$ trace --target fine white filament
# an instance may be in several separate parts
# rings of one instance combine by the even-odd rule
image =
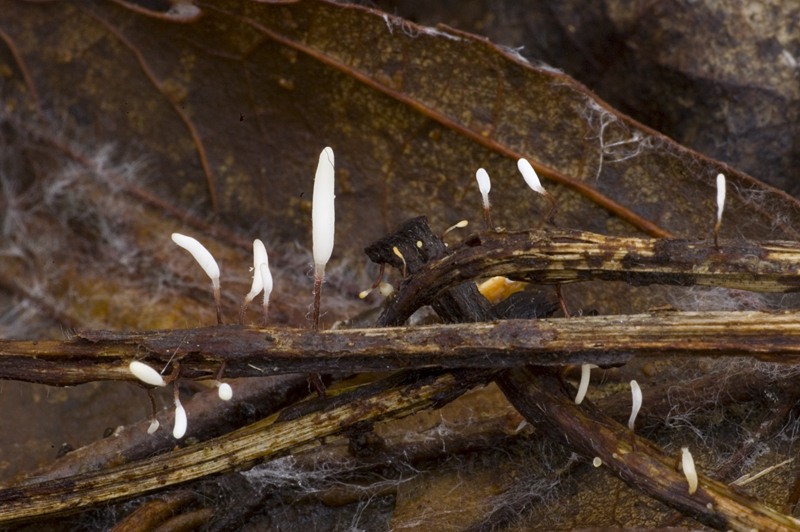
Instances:
[[[222,383],[219,386],[218,393],[220,400],[227,401],[231,400],[233,394],[231,386],[227,383]]]
[[[134,361],[130,363],[129,368],[132,374],[144,383],[154,386],[164,386],[164,381],[161,375],[153,368],[139,361]]]
[[[585,397],[587,392],[590,381],[590,372],[592,368],[597,368],[598,366],[594,364],[583,364],[581,367],[581,378],[577,394],[575,398],[575,404],[580,405]]]
[[[177,233],[172,233],[172,239],[176,244],[190,252],[205,272],[211,279],[215,289],[219,289],[220,277],[220,270],[215,260],[211,254],[200,242],[193,238]]]
[[[630,384],[631,385],[632,399],[632,409],[630,419],[629,417],[628,427],[633,431],[635,420],[642,405],[643,400],[642,393],[641,389],[636,380],[632,380]]]
[[[539,194],[545,195],[546,191],[542,186],[538,177],[535,171],[527,159],[522,158],[518,160],[518,168],[529,187]]]
[[[262,264],[266,264],[268,268],[268,257],[266,249],[263,243],[260,239],[255,239],[253,242],[253,280],[251,289],[245,298],[249,302],[264,289],[264,285],[260,267]]]
[[[724,175],[720,173],[717,177],[717,224],[721,223],[726,195],[726,179]]]
[[[334,225],[335,221],[334,200],[334,182],[335,178],[334,167],[334,153],[330,147],[326,147],[321,153],[315,177],[312,202],[312,214],[313,256],[315,264],[315,277],[320,280],[324,274],[325,267],[331,256],[334,243]]]
[[[482,194],[484,207],[489,207],[490,205],[488,194],[489,194],[491,188],[491,184],[489,176],[485,169],[481,168],[476,171],[476,176],[481,194]]]
[[[173,435],[175,439],[181,439],[185,435],[188,424],[187,415],[185,410],[180,401],[176,398],[175,403],[175,407],[176,405]]]
[[[682,447],[682,467],[689,486],[689,494],[692,495],[696,492],[698,485],[698,478],[693,459],[687,447]]]

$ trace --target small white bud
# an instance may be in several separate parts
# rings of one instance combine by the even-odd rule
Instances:
[[[330,147],[326,147],[321,153],[315,177],[312,201],[312,220],[313,254],[315,265],[315,274],[317,278],[321,278],[324,272],[325,267],[331,256],[334,243],[334,227],[335,221],[334,198],[334,184],[335,180],[334,163],[334,153]]]
[[[726,179],[724,175],[720,173],[717,177],[717,224],[721,223],[726,195]]]
[[[393,285],[389,284],[390,283],[381,282],[378,287],[380,292],[384,297],[388,297],[389,296],[393,293],[395,289],[394,289]]]
[[[542,186],[538,177],[535,171],[527,159],[522,158],[518,160],[518,168],[529,187],[539,194],[545,195],[546,191]]]
[[[603,463],[601,458],[599,457],[594,457],[592,463],[595,468],[600,467],[602,464]]]
[[[484,168],[479,168],[476,173],[476,176],[483,199],[484,207],[489,207],[490,205],[488,194],[489,194],[491,188],[491,184],[490,179],[488,174]]]
[[[220,274],[220,270],[215,260],[211,254],[200,242],[193,238],[176,233],[172,233],[172,239],[176,244],[190,252],[212,281],[214,288],[219,290]]]
[[[682,466],[684,474],[688,482],[689,488],[689,494],[692,495],[696,492],[698,485],[698,477],[692,456],[687,447],[682,447]]]
[[[154,386],[164,386],[165,384],[161,375],[153,368],[139,361],[134,361],[129,364],[129,369],[133,375],[144,383]]]
[[[632,399],[632,409],[630,419],[629,417],[628,427],[633,431],[635,420],[642,405],[643,399],[642,393],[641,389],[636,380],[632,380],[630,384],[631,385]]]
[[[158,420],[154,418],[147,430],[147,433],[151,435],[155,433],[158,429],[160,425]]]
[[[181,439],[185,434],[187,429],[188,423],[186,411],[178,399],[175,399],[175,408],[176,406],[173,434],[174,439]]]
[[[227,383],[222,383],[219,385],[218,394],[220,399],[224,401],[228,401],[232,399],[233,392],[232,391],[232,387]]]
[[[583,364],[581,367],[581,378],[577,394],[575,398],[575,404],[580,405],[585,397],[587,392],[590,381],[590,372],[592,368],[596,368],[600,366],[593,364]]]

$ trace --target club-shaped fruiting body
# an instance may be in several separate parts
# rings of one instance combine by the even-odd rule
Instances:
[[[581,367],[581,378],[577,394],[575,398],[575,404],[580,405],[585,397],[587,392],[590,381],[590,372],[592,368],[596,368],[600,366],[593,364],[583,364]]]
[[[490,206],[489,195],[488,197],[491,188],[491,184],[490,179],[488,174],[484,168],[479,168],[476,173],[476,178],[478,182],[480,191],[482,195],[484,207],[487,208]]]
[[[634,428],[635,420],[642,405],[643,400],[642,393],[641,389],[636,380],[632,380],[630,384],[631,385],[632,399],[632,409],[628,424],[629,429],[633,430]]]
[[[721,223],[726,195],[726,179],[724,175],[720,173],[717,177],[717,226]]]
[[[129,364],[129,369],[133,375],[141,381],[152,386],[164,386],[165,384],[164,380],[160,374],[153,368],[139,361],[134,361]]]
[[[698,485],[698,477],[692,456],[687,447],[682,447],[682,468],[689,486],[689,494],[692,495],[696,492]]]
[[[335,222],[334,199],[334,183],[335,179],[334,166],[334,153],[330,147],[326,147],[320,155],[314,183],[312,205],[313,256],[315,265],[315,277],[320,280],[324,274],[325,267],[331,256],[334,243],[334,226]]]
[[[175,413],[173,436],[176,439],[181,439],[185,435],[188,425],[187,414],[179,399],[175,398],[175,405],[176,408]]]
[[[160,425],[159,421],[157,419],[153,419],[150,425],[147,430],[147,433],[151,435],[157,431]]]
[[[543,187],[535,171],[527,159],[522,158],[518,160],[518,168],[529,187],[539,194],[546,195],[547,193]]]
[[[218,386],[218,393],[220,400],[227,401],[231,400],[233,394],[231,386],[227,383],[220,383]]]
[[[193,238],[177,233],[172,233],[172,239],[176,244],[190,252],[205,272],[211,279],[215,289],[219,289],[220,275],[220,270],[215,260],[211,254],[200,242]]]
[[[254,256],[253,263],[253,280],[250,292],[246,295],[246,303],[250,301],[262,291],[264,287],[263,278],[261,272],[260,266],[265,263],[268,267],[268,255],[265,247],[263,243],[260,239],[255,239],[253,242],[253,252]]]

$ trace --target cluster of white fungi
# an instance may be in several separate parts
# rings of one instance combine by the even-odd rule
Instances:
[[[319,327],[320,295],[326,266],[333,251],[335,214],[334,207],[334,152],[327,146],[320,155],[313,188],[312,217],[313,254],[315,278],[314,289],[313,326],[316,331]],[[250,302],[263,291],[263,324],[267,326],[269,311],[269,298],[273,288],[273,281],[269,266],[268,254],[262,241],[256,238],[253,243],[253,280],[250,292],[246,295],[239,314],[239,323],[243,325],[246,309]],[[217,322],[221,325],[220,284],[220,269],[212,255],[200,242],[191,237],[174,233],[171,238],[179,246],[189,251],[211,280],[213,284]],[[534,169],[528,160],[521,158],[518,162],[518,168],[528,186],[535,192],[544,196],[552,203],[552,209],[546,218],[551,224],[557,208],[554,198],[544,189]],[[167,385],[172,378],[164,379],[158,371],[138,360],[129,365],[130,372],[143,383],[155,387]],[[485,169],[479,168],[475,174],[483,200],[486,229],[492,229],[489,195],[491,188],[490,178]],[[714,234],[715,247],[719,249],[718,238],[724,207],[726,192],[726,178],[720,173],[717,177],[717,213]],[[185,435],[188,422],[186,412],[179,399],[177,386],[175,386],[174,398],[175,412],[173,438],[180,439]],[[687,447],[683,447],[681,464],[688,483],[690,494],[694,494],[698,486],[698,478],[692,457]],[[632,437],[636,418],[643,401],[641,388],[634,379],[630,384],[632,393],[632,411],[628,424]],[[592,364],[583,364],[581,368],[581,378],[574,404],[580,405],[588,390],[591,369],[599,366]],[[227,401],[232,398],[233,392],[229,384],[220,382],[219,378],[215,381],[220,399]],[[382,294],[388,295],[392,293],[391,285],[384,283],[376,283]],[[160,427],[155,414],[147,433],[152,434]],[[602,464],[602,460],[598,457],[592,462],[597,468]],[[467,226],[465,220],[449,229]],[[372,290],[366,290],[360,294],[363,299]],[[396,247],[395,252],[403,259]]]

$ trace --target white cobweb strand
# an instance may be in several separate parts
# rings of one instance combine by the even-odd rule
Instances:
[[[173,435],[174,439],[179,439],[183,438],[186,432],[188,424],[188,421],[186,412],[179,399],[175,399],[175,406],[176,408],[175,413]]]
[[[491,188],[491,184],[490,179],[488,174],[484,168],[479,168],[476,173],[476,178],[479,185],[479,188],[483,198],[484,207],[489,207],[490,204],[489,199],[489,193]]]
[[[260,239],[255,239],[253,242],[253,254],[254,258],[253,263],[253,280],[251,289],[247,296],[247,301],[250,301],[263,290],[264,286],[263,280],[260,267],[262,264],[266,264],[268,268],[268,255],[265,247],[263,243]]]
[[[200,242],[193,238],[177,233],[172,233],[172,239],[176,244],[190,252],[195,259],[211,279],[215,289],[219,289],[220,275],[220,270],[218,265],[212,255]]]
[[[334,226],[335,222],[334,199],[334,153],[330,147],[326,147],[320,155],[314,183],[312,206],[313,255],[315,266],[315,276],[320,279],[324,272],[325,267],[331,256],[334,242]]]
[[[717,177],[717,223],[719,224],[721,221],[724,209],[724,205],[726,196],[726,179],[724,175],[720,173]]]
[[[629,429],[633,430],[636,418],[641,407],[642,406],[643,398],[641,389],[636,380],[632,380],[630,383],[631,387],[632,399],[632,409],[628,424]]]
[[[539,194],[545,195],[546,193],[535,171],[527,159],[522,158],[518,160],[518,168],[529,187]]]
[[[134,376],[144,383],[154,386],[164,386],[164,381],[161,375],[153,368],[139,361],[134,361],[129,364],[129,369]]]

